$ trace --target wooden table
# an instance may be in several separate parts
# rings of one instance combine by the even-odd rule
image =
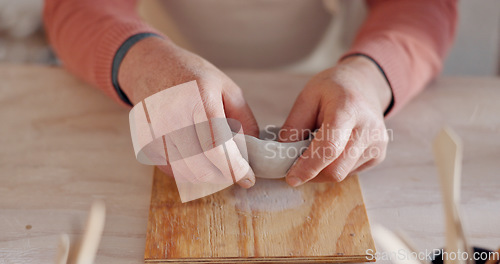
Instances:
[[[50,263],[54,260],[59,234],[65,232],[75,239],[81,235],[91,201],[97,198],[105,201],[107,206],[106,224],[96,263],[143,263],[145,238],[153,168],[141,165],[135,161],[128,128],[128,110],[119,106],[95,89],[91,88],[61,69],[38,66],[0,65],[0,263]],[[431,140],[443,124],[451,125],[463,139],[465,150],[463,170],[462,206],[466,228],[472,244],[492,248],[500,245],[500,110],[500,78],[443,78],[436,82],[398,115],[388,122],[388,127],[393,130],[394,140],[390,144],[386,161],[378,167],[364,173],[360,177],[371,223],[405,231],[421,250],[442,247],[444,243],[443,215],[436,170],[431,151]],[[242,87],[261,126],[272,124],[280,125],[284,120],[296,96],[307,80],[307,76],[265,72],[229,72],[230,76]]]

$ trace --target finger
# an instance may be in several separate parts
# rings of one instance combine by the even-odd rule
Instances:
[[[204,152],[205,156],[227,177],[229,176],[242,187],[248,188],[254,185],[255,181],[255,176],[248,163],[241,154],[232,137],[223,144],[216,146],[209,151]],[[194,111],[193,116],[195,124],[219,118],[226,118],[224,111],[221,94],[220,96],[207,94],[203,100],[203,105]],[[225,136],[227,133],[232,134],[227,122],[226,122],[224,127],[211,127],[211,138],[214,143],[222,138],[226,138]],[[203,142],[207,139],[206,131],[197,130],[199,140]]]
[[[196,127],[192,125],[170,133],[168,136],[163,137],[169,162],[169,165],[171,165],[173,174],[177,181],[196,183],[223,183],[220,170],[207,159],[203,153],[204,152],[199,141],[197,139]]]
[[[243,145],[245,145],[245,149],[240,148],[237,144],[235,140],[240,140],[239,136],[244,139],[243,134],[233,134],[227,121],[236,122],[234,119],[229,120],[225,118],[213,118],[208,121],[201,124],[207,124],[204,128],[200,125],[196,126],[196,131],[198,135],[198,140],[202,146],[204,155],[218,168],[220,169],[225,178],[230,180],[233,182],[240,182],[239,184],[249,188],[249,183],[241,182],[242,178],[247,178],[252,177],[247,160],[243,156],[247,157],[246,146],[243,140]]]
[[[247,160],[243,158],[243,156],[233,138],[224,141],[224,143],[217,146],[210,150],[204,152],[207,157],[214,165],[220,169],[229,169],[229,171],[224,171],[224,174],[230,176],[234,182],[245,188],[249,188],[255,184],[255,176]],[[215,140],[218,136],[218,128],[213,129]],[[230,127],[227,127],[222,130],[228,131]],[[247,157],[247,153],[244,153]]]
[[[256,120],[249,106],[243,96],[241,89],[234,84],[229,84],[230,87],[223,90],[223,101],[226,117],[238,120],[242,125],[244,134],[250,135],[255,137],[259,137],[259,128]]]
[[[321,175],[325,177],[329,181],[333,181],[340,182],[346,178],[349,173],[353,170],[367,148],[366,142],[362,139],[351,136],[350,140],[342,154],[333,162],[326,167],[322,170]]]
[[[385,159],[387,151],[387,147],[389,140],[389,136],[388,131],[384,127],[372,131],[376,132],[372,135],[381,135],[382,132],[383,137],[372,138],[373,140],[370,147],[366,149],[361,158],[355,166],[352,171],[359,172],[372,166],[378,165],[380,163]]]
[[[365,162],[361,164],[353,169],[353,173],[358,173],[363,171],[369,168],[377,165],[378,164],[379,164],[376,159],[372,159],[370,160]]]
[[[319,104],[315,100],[315,98],[307,96],[308,95],[306,92],[302,92],[297,98],[292,108],[290,113],[282,127],[279,134],[279,141],[284,142],[290,142],[304,140],[309,136],[307,131],[312,131],[315,127],[317,119],[319,108]]]
[[[207,195],[217,192],[233,184],[232,181],[221,181],[221,172],[212,164],[208,160],[202,152],[189,157],[171,161],[170,166],[173,175],[175,175],[175,181],[182,202],[185,202],[200,198]],[[199,165],[199,162],[203,162],[206,161],[210,164],[205,164]],[[176,148],[169,144],[171,150]]]
[[[336,111],[331,121],[323,123],[320,129],[319,129],[307,150],[303,153],[292,167],[287,174],[286,181],[292,186],[298,186],[310,180],[319,174],[325,167],[338,158],[343,151],[347,144],[355,124],[355,118],[346,111]]]
[[[353,172],[357,173],[369,168],[375,166],[379,164],[385,159],[386,153],[386,145],[382,146],[380,146],[374,145],[365,150],[365,151],[362,156],[362,157],[355,166],[353,170]]]
[[[166,141],[166,135],[162,136],[162,140],[164,152],[165,153],[166,165],[157,165],[157,167],[167,175],[172,177],[174,176],[173,173],[169,158],[168,153]]]

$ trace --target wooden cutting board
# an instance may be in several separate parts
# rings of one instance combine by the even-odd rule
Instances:
[[[374,254],[375,249],[357,175],[351,176],[340,183],[309,183],[297,188],[291,188],[282,180],[269,180],[257,179],[256,185],[248,190],[234,186],[212,195],[186,203],[181,203],[173,178],[155,169],[150,211],[147,232],[145,255],[145,263],[163,263],[180,262],[203,263],[320,263],[365,262],[371,259],[367,252],[370,248]]]

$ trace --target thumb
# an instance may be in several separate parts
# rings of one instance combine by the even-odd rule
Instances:
[[[318,111],[319,107],[317,102],[311,97],[307,96],[308,94],[303,91],[298,97],[295,102],[288,117],[282,127],[279,134],[279,141],[284,142],[290,142],[303,140],[308,137],[310,132],[315,128]]]
[[[224,90],[222,95],[225,113],[227,118],[237,119],[242,125],[244,134],[253,136],[259,138],[259,128],[256,120],[249,106],[244,98],[240,88],[236,86],[228,89]]]

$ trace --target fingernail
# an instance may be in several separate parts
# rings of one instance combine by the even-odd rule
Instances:
[[[288,176],[286,180],[288,184],[292,186],[293,187],[295,187],[301,184],[302,184],[302,180],[299,178],[295,176]]]
[[[241,181],[239,185],[242,187],[247,189],[248,188],[252,187],[254,184],[251,180],[247,179],[245,179]]]

